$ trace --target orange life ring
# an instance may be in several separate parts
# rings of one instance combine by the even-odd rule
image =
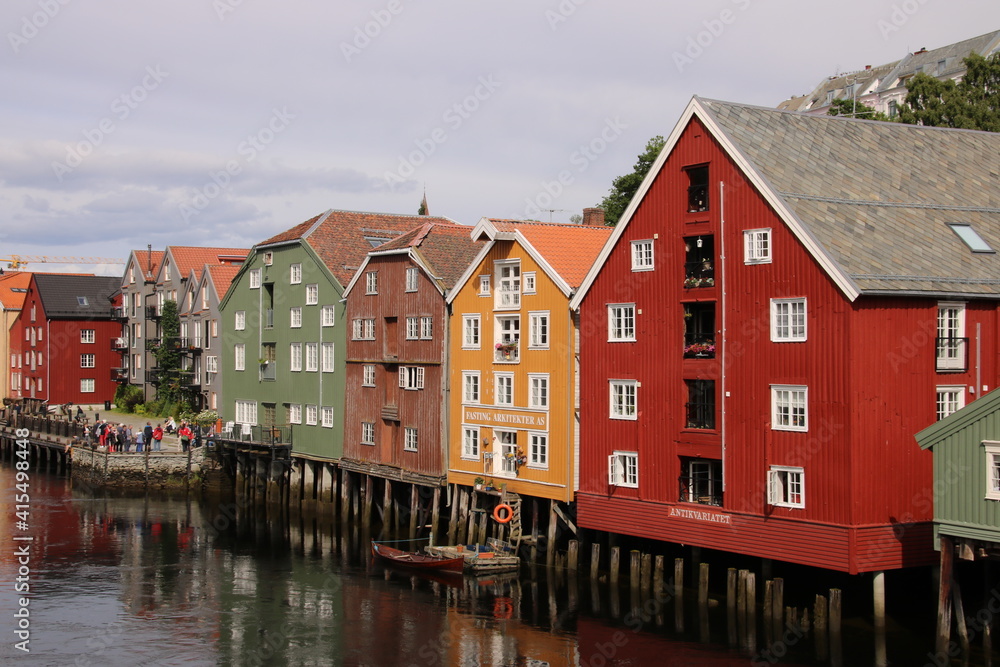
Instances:
[[[513,510],[511,506],[505,503],[497,505],[493,513],[493,517],[498,523],[505,524],[510,522],[513,516]],[[501,511],[503,510],[507,511],[505,516],[501,516]]]
[[[495,599],[494,610],[494,617],[500,619],[510,619],[513,615],[513,603],[510,598],[503,597]]]

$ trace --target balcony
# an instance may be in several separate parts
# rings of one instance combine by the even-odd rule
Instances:
[[[129,368],[110,368],[110,377],[111,381],[116,382],[127,382],[129,379]]]
[[[145,382],[149,384],[159,384],[161,377],[161,368],[153,368],[149,369],[145,372]]]
[[[220,440],[233,441],[250,444],[264,445],[270,447],[289,447],[292,443],[292,425],[264,425],[232,424],[230,428],[222,431],[219,437]]]
[[[714,266],[714,237],[710,235],[701,235],[701,236],[685,238],[685,277],[683,285],[685,289],[714,287],[715,283]]]
[[[494,361],[498,363],[519,363],[519,345],[517,341],[509,343],[497,343],[495,347],[495,352]]]
[[[113,307],[111,310],[111,318],[117,320],[129,320],[128,309],[124,307]]]
[[[723,496],[720,484],[702,474],[698,474],[690,476],[683,475],[679,477],[679,494],[678,501],[721,507],[723,503]]]
[[[110,349],[113,351],[122,352],[128,349],[128,342],[126,338],[122,337],[116,337],[110,339]]]
[[[690,342],[686,339],[684,349],[684,358],[688,359],[695,358],[715,358],[716,352],[716,347],[714,341],[710,340],[698,340]]]
[[[157,320],[161,317],[158,306],[145,306],[145,316],[147,320]]]
[[[274,361],[264,362],[260,363],[260,376],[261,380],[273,381],[276,380],[276,364]]]
[[[183,352],[201,352],[201,338],[175,337],[169,337],[164,340],[164,344],[171,349]]]
[[[969,338],[950,337],[948,338],[936,338],[936,372],[964,372],[968,370]]]

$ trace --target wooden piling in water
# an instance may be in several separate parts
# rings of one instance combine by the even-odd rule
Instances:
[[[567,567],[569,571],[575,574],[578,570],[579,558],[579,541],[574,539],[569,541],[568,548],[568,552]]]
[[[842,626],[841,627],[842,615],[842,591],[839,589],[830,589],[829,594],[829,630],[832,644],[839,644]]]
[[[662,555],[656,555],[654,561],[652,591],[654,598],[658,600],[662,598],[664,589],[664,571],[665,557]]]
[[[630,588],[634,589],[638,589],[640,585],[641,552],[637,550],[630,550],[630,578],[629,580]]]
[[[558,517],[556,511],[556,501],[550,499],[549,521],[547,534],[546,547],[546,565],[551,568],[554,565],[556,552],[556,543],[557,525]]]
[[[591,546],[590,575],[592,581],[597,581],[599,576],[600,554],[600,545],[598,542],[594,542]]]
[[[784,629],[784,607],[783,584],[783,579],[779,577],[774,579],[772,603],[773,604],[772,613],[773,632],[776,638],[780,636]]]
[[[611,547],[609,579],[612,588],[617,587],[619,580],[620,558],[620,547],[616,546]]]
[[[641,555],[640,578],[640,587],[643,592],[647,594],[649,593],[651,585],[652,573],[652,554],[645,553]]]
[[[699,606],[707,608],[709,587],[709,563],[702,562],[699,566],[699,575],[698,598]]]

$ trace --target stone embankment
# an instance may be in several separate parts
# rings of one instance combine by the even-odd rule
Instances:
[[[200,491],[205,476],[215,471],[215,461],[206,457],[206,448],[202,447],[186,452],[110,453],[85,446],[75,446],[72,451],[71,477],[74,481],[95,488],[110,488],[126,490],[141,490],[154,489],[173,490],[190,488],[195,491]]]

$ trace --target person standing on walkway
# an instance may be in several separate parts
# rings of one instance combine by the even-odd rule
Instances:
[[[186,421],[182,421],[180,429],[177,431],[180,439],[181,447],[182,452],[187,452],[190,445],[190,440],[193,434]]]
[[[148,450],[152,452],[153,436],[153,428],[148,420],[142,432],[144,441]]]
[[[163,430],[160,424],[158,424],[153,431],[152,435],[154,447],[153,451],[161,451],[161,443],[163,436]]]

